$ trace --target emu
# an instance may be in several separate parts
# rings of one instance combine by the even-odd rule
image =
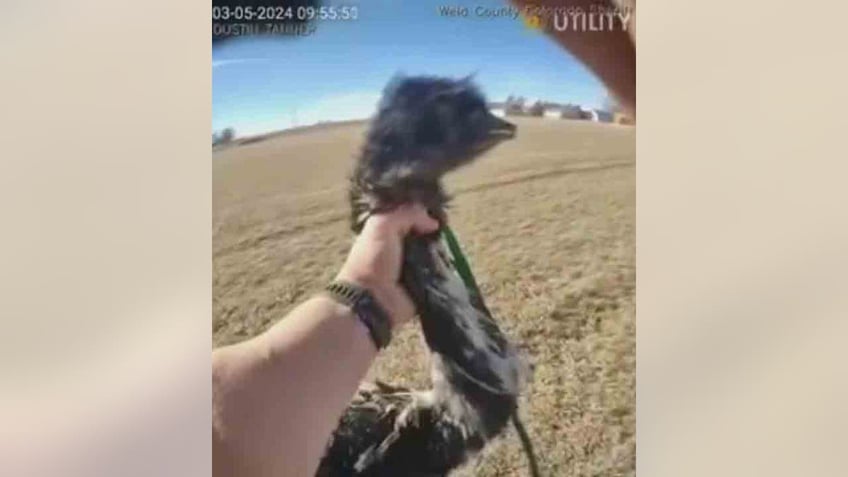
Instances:
[[[517,402],[525,369],[519,354],[495,322],[473,280],[469,287],[459,276],[440,232],[406,238],[402,281],[416,305],[426,343],[430,349],[432,389],[417,391],[380,384],[361,387],[340,421],[317,471],[318,476],[444,476],[467,460],[503,431],[512,417],[536,474],[535,463],[528,437],[517,417]],[[458,80],[434,77],[395,77],[385,89],[349,183],[352,230],[358,234],[369,215],[413,200],[421,203],[445,227],[448,198],[441,185],[441,177],[515,135],[517,127],[489,113],[484,96],[469,78]]]

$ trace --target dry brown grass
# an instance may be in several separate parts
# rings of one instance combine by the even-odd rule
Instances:
[[[574,121],[520,118],[518,137],[448,178],[447,189],[456,196],[449,216],[494,314],[525,351],[536,369],[522,400],[522,415],[534,441],[545,476],[635,476],[635,132],[631,127]],[[341,264],[352,239],[347,224],[346,177],[364,133],[364,124],[348,124],[281,136],[216,152],[213,158],[214,341],[218,345],[234,342],[261,332],[329,281]],[[416,325],[403,330],[374,366],[372,374],[394,384],[422,387],[429,386],[425,350]],[[457,474],[486,476],[527,475],[527,465],[513,431]]]

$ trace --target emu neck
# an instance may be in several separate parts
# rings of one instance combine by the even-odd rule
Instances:
[[[513,347],[509,344],[478,295],[470,293],[453,267],[447,250],[437,234],[408,238],[405,245],[403,281],[417,306],[425,339],[433,354],[432,376],[437,398],[447,407],[452,415],[484,435],[493,435],[505,425],[514,408],[518,394],[521,363]]]
[[[445,208],[449,199],[444,192],[439,179],[415,176],[400,176],[388,177],[385,173],[379,174],[366,168],[359,168],[352,179],[350,194],[352,210],[352,227],[355,232],[359,232],[367,217],[374,213],[390,210],[402,204],[416,202],[424,205],[434,218],[444,223],[446,219]]]

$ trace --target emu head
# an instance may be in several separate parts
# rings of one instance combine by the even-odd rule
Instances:
[[[458,80],[436,77],[395,77],[385,89],[376,114],[372,121],[362,161],[368,181],[375,185],[389,187],[405,184],[417,184],[436,183],[441,176],[453,169],[467,163],[501,142],[515,136],[516,126],[495,116],[488,110],[485,98],[476,85],[468,78]]]

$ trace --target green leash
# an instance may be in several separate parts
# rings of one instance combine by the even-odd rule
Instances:
[[[454,265],[465,285],[468,290],[479,294],[479,288],[474,277],[469,264],[465,256],[462,251],[458,241],[455,235],[448,225],[444,225],[441,230],[443,238],[445,239],[453,259]]]
[[[469,293],[477,295],[482,305],[482,297],[468,261],[462,251],[458,241],[452,230],[445,224],[440,231],[445,241],[452,256],[454,267],[461,278]],[[512,412],[511,420],[517,432],[530,467],[531,475],[537,477],[541,476],[532,442],[526,430],[517,413],[517,409]]]

